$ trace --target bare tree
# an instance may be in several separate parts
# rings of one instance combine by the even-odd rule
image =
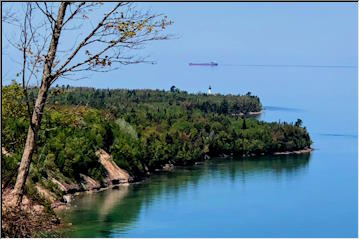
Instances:
[[[23,194],[33,154],[35,150],[37,135],[40,128],[45,105],[49,90],[53,83],[60,78],[74,78],[78,72],[89,71],[103,72],[116,69],[121,65],[133,64],[147,62],[147,58],[132,55],[132,50],[141,49],[145,42],[168,39],[170,35],[163,35],[163,30],[172,23],[166,16],[140,11],[131,3],[110,3],[80,2],[72,3],[68,2],[50,3],[43,2],[41,3],[26,3],[24,21],[20,25],[21,35],[19,44],[12,45],[22,52],[22,81],[24,93],[27,98],[28,113],[30,118],[30,124],[25,145],[16,180],[15,186],[12,192],[12,206],[17,206],[21,204]],[[40,82],[35,104],[28,99],[28,85],[33,78]]]
[[[8,8],[4,9],[6,10],[2,9],[2,22],[9,24],[16,24],[18,19],[17,20],[16,15],[14,11],[13,12],[11,8]],[[2,7],[3,7],[7,4],[5,3],[4,2]]]

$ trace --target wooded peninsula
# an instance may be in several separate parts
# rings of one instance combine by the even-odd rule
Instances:
[[[210,95],[202,93],[191,94],[172,86],[169,91],[157,90],[100,89],[64,86],[57,86],[51,89],[38,138],[37,149],[33,157],[33,162],[26,185],[26,197],[39,202],[49,210],[70,201],[66,196],[75,192],[97,190],[111,185],[139,181],[160,170],[170,170],[179,165],[192,165],[216,157],[236,156],[244,157],[275,154],[309,150],[312,143],[308,132],[299,118],[295,123],[277,122],[268,123],[251,116],[262,112],[262,106],[259,98],[249,93],[242,95]],[[14,81],[11,85],[3,86],[2,123],[2,189],[11,189],[16,180],[16,175],[25,142],[29,120],[26,103],[21,86]],[[37,89],[33,88],[29,93],[30,99],[36,99]]]

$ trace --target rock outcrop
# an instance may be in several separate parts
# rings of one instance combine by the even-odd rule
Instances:
[[[107,172],[107,181],[112,184],[127,183],[131,181],[132,181],[132,179],[128,173],[124,170],[118,167],[107,152],[101,149],[96,152],[96,154],[99,158],[100,163],[101,163]]]
[[[282,155],[297,154],[309,153],[314,150],[314,149],[307,147],[301,150],[290,151],[280,152],[276,152],[272,154],[276,155]]]
[[[51,181],[58,186],[60,190],[64,192],[65,194],[68,193],[72,193],[77,192],[81,190],[80,186],[78,184],[74,183],[66,184],[68,183],[62,183],[58,180],[54,178],[52,178]]]
[[[83,174],[80,174],[80,176],[82,180],[81,184],[84,190],[88,191],[92,190],[96,190],[100,189],[101,185],[96,181],[90,177]]]
[[[63,202],[66,203],[70,203],[72,199],[72,195],[71,194],[67,194],[63,196]]]
[[[39,194],[40,195],[44,198],[48,200],[49,202],[54,203],[56,201],[56,197],[53,193],[39,185],[40,184],[36,184],[35,187],[37,191]]]
[[[173,164],[169,163],[167,165],[166,163],[163,167],[163,171],[171,171],[175,169],[175,166]]]

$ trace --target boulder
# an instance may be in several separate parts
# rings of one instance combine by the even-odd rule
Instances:
[[[66,203],[70,203],[72,199],[72,196],[69,194],[63,196],[63,201]]]
[[[163,167],[163,171],[171,171],[175,168],[173,164],[169,163],[171,164],[165,164]]]

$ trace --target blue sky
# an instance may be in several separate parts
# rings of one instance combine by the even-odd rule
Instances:
[[[167,14],[176,23],[168,29],[168,33],[178,34],[179,38],[168,41],[155,42],[147,45],[146,49],[139,53],[145,55],[150,54],[152,59],[157,61],[156,65],[143,64],[123,67],[116,71],[108,73],[91,73],[87,79],[77,81],[61,80],[57,84],[68,84],[78,86],[90,86],[102,88],[151,88],[168,89],[174,85],[191,92],[205,91],[212,84],[215,91],[225,93],[241,93],[248,90],[253,91],[258,89],[250,86],[246,89],[238,89],[233,87],[240,79],[247,82],[260,78],[266,78],[270,79],[281,78],[281,72],[299,71],[295,69],[248,68],[231,66],[225,64],[290,64],[319,65],[357,65],[357,3],[137,3],[138,7],[145,9],[151,8],[154,12]],[[12,62],[8,55],[17,56],[15,50],[7,49],[6,54],[3,53],[3,84],[9,83],[15,76],[20,67]],[[208,62],[210,61],[218,62],[219,66],[215,68],[201,67],[189,67],[188,62]],[[300,74],[304,74],[310,69],[302,69]],[[344,70],[343,75],[349,74],[349,70]]]

